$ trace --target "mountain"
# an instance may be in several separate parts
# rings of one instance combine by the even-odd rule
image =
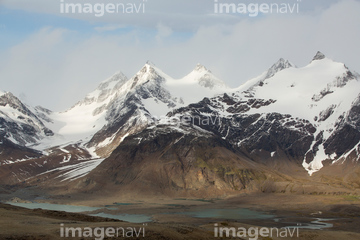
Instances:
[[[285,69],[293,67],[297,67],[296,66],[287,60],[285,60],[281,58],[266,71],[259,76],[255,78],[249,80],[236,89],[236,91],[242,91],[246,92],[250,96],[252,96],[254,88],[258,86],[263,86],[265,80],[270,78],[274,76],[277,73]]]
[[[45,126],[44,121],[46,121],[45,117],[42,118],[42,114],[48,110],[40,107],[32,108],[24,104],[10,92],[0,92],[0,140],[1,144],[0,147],[1,151],[0,158],[0,163],[10,163],[24,160],[35,157],[38,157],[42,154],[37,151],[30,148],[31,146],[47,137],[54,135],[54,132]]]
[[[287,60],[281,59],[271,66],[267,71],[236,88],[232,89],[199,63],[188,75],[180,79],[173,79],[151,63],[146,63],[130,80],[120,72],[105,80],[82,100],[64,112],[53,112],[39,107],[33,108],[27,107],[18,100],[7,98],[2,102],[7,106],[16,101],[13,109],[23,109],[30,124],[36,131],[28,131],[16,119],[16,115],[7,113],[8,119],[1,125],[11,134],[4,137],[6,144],[30,155],[31,150],[35,154],[21,162],[9,161],[1,169],[1,180],[11,183],[24,181],[28,184],[50,185],[68,193],[85,192],[117,192],[139,194],[162,194],[174,196],[217,196],[251,191],[288,192],[345,191],[360,187],[360,169],[358,164],[360,149],[360,106],[359,75],[351,71],[342,63],[335,62],[319,51],[309,64],[299,68]],[[11,127],[14,120],[23,127]]]
[[[25,105],[16,97],[12,93],[8,92],[2,92],[0,95],[0,108],[1,130],[1,135],[4,135],[7,139],[11,139],[14,143],[24,146],[33,143],[35,143],[45,137],[53,135],[52,131],[44,126],[43,122],[32,112],[30,108]]]
[[[53,112],[40,107],[35,108],[33,116],[38,119],[45,129],[52,129],[53,133],[44,138],[39,138],[31,141],[31,147],[39,154],[36,159],[32,158],[28,164],[33,164],[32,161],[36,161],[36,165],[41,165],[41,169],[29,169],[25,171],[38,173],[46,171],[52,174],[64,169],[74,172],[77,167],[85,168],[89,171],[97,164],[110,155],[115,148],[129,135],[139,132],[155,122],[159,121],[167,112],[179,106],[185,106],[188,102],[197,101],[206,96],[212,96],[221,90],[212,88],[217,87],[227,88],[225,84],[204,67],[199,65],[188,75],[182,79],[173,79],[148,62],[141,70],[130,79],[120,72],[105,80],[92,92],[72,107],[64,112]],[[178,89],[192,88],[188,95],[179,96]],[[20,133],[24,133],[19,129],[13,129]],[[86,160],[89,165],[83,164]],[[29,172],[26,177],[32,176]],[[66,172],[61,174],[66,177]],[[23,169],[19,169],[20,175]]]
[[[207,96],[214,96],[215,93],[221,91],[218,89],[212,89],[216,86],[221,86],[221,89],[225,89],[226,85],[205,68],[199,65],[188,75],[182,79],[174,79],[170,77],[153,65],[147,63],[136,75],[122,85],[119,89],[115,90],[116,96],[110,100],[108,105],[102,107],[107,110],[105,117],[106,123],[92,138],[87,145],[89,147],[94,147],[99,155],[103,156],[107,156],[123,141],[126,136],[136,133],[144,129],[166,115],[170,110],[183,106],[191,102],[196,102]],[[192,89],[185,94],[179,95],[186,89]]]
[[[190,105],[186,108],[177,109],[171,115],[182,115],[187,114],[195,118],[201,118],[201,113],[211,114],[215,118],[219,118],[218,124],[204,125],[203,128],[210,130],[228,140],[235,146],[242,148],[251,155],[257,155],[259,151],[266,151],[269,157],[274,157],[279,151],[284,152],[291,158],[302,163],[305,169],[311,174],[321,169],[323,160],[330,160],[334,163],[340,159],[347,158],[349,154],[357,149],[359,141],[358,134],[359,130],[356,115],[358,108],[359,88],[359,79],[344,64],[335,62],[327,58],[322,53],[317,53],[312,62],[303,68],[297,68],[282,59],[265,73],[240,87],[236,92],[204,100],[196,104]],[[349,137],[345,143],[340,137]]]

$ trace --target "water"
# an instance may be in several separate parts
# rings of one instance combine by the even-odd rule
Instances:
[[[78,206],[70,205],[51,204],[47,203],[20,203],[8,202],[8,204],[9,204],[30,209],[36,209],[40,208],[45,210],[49,210],[62,211],[75,213],[90,212],[101,209],[103,208],[97,207]],[[109,218],[116,219],[133,223],[151,222],[151,217],[150,217],[146,215],[124,214],[115,215],[115,214],[98,213],[96,214],[87,214],[91,216],[96,216]]]
[[[95,216],[107,218],[116,219],[133,223],[141,223],[150,222],[152,221],[150,216],[139,214],[116,214],[118,215],[103,213],[98,213],[96,214],[91,214],[91,216]]]
[[[299,223],[295,226],[287,226],[290,228],[296,228],[307,229],[320,230],[325,228],[329,228],[333,227],[333,224],[325,222],[322,221],[329,221],[334,219],[331,219],[317,218],[317,220],[313,221],[310,222],[312,223]]]
[[[81,206],[67,205],[54,204],[44,203],[19,203],[9,202],[7,203],[16,206],[22,207],[30,209],[35,209],[40,208],[45,210],[49,210],[62,211],[76,213],[92,211],[94,211],[102,208],[94,207]]]
[[[169,214],[183,214],[188,215],[192,217],[199,218],[211,218],[231,220],[261,219],[269,219],[273,218],[276,223],[281,219],[277,219],[275,215],[243,208],[239,208],[237,209],[204,209],[195,211],[187,212],[178,212],[166,213]],[[21,203],[7,202],[10,204],[15,206],[24,207],[30,209],[35,209],[39,208],[47,210],[63,211],[77,213],[90,212],[104,208],[96,207],[66,205],[43,203]],[[87,215],[94,216],[103,217],[120,220],[133,223],[140,223],[151,222],[151,216],[146,215],[142,214],[110,214],[101,212],[101,213],[92,214],[90,213]],[[333,219],[316,218],[316,220],[314,220],[309,223],[286,222],[290,225],[294,225],[286,227],[293,228],[321,229],[334,227],[332,223],[323,222],[333,220]],[[106,208],[109,210],[118,210],[118,208],[110,207],[111,205]],[[115,204],[118,205],[129,205],[127,204]]]
[[[133,203],[119,203],[115,202],[114,205],[122,206],[135,205],[137,204]]]
[[[271,219],[273,218],[275,222],[279,222],[279,219],[274,218],[277,216],[269,214],[248,209],[238,208],[240,209],[207,209],[190,212],[185,212],[181,214],[189,215],[193,217],[202,218],[211,218],[231,220],[237,220],[260,219]],[[295,224],[291,226],[287,226],[287,228],[295,228],[308,229],[319,230],[333,227],[333,224],[325,222],[323,221],[330,221],[335,219],[316,218],[316,220],[311,221],[308,223],[301,223],[289,222],[289,224]]]
[[[240,209],[205,209],[191,212],[187,212],[181,213],[188,215],[199,218],[210,218],[227,219],[231,220],[252,219],[268,219],[276,217],[273,215],[243,208],[238,208]]]
[[[118,203],[116,202],[111,205],[105,205],[106,208],[115,210],[117,209],[116,206],[126,206],[137,205],[141,203]]]

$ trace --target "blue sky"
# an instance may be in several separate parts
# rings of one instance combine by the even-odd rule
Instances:
[[[178,79],[188,73],[200,62],[232,87],[238,86],[247,80],[262,73],[282,56],[300,67],[306,65],[319,49],[334,60],[344,62],[350,69],[360,72],[360,49],[358,45],[360,41],[360,0],[354,0],[252,0],[218,0],[224,3],[275,3],[298,4],[300,12],[292,14],[260,14],[256,17],[240,14],[214,14],[214,1],[208,0],[145,0],[86,0],[90,4],[103,3],[145,4],[145,12],[140,14],[105,14],[101,17],[96,17],[92,14],[60,14],[60,0],[0,0],[0,90],[11,92],[26,99],[32,105],[42,105],[53,110],[64,110],[75,103],[96,87],[98,83],[118,71],[124,72],[128,77],[132,77],[149,59],[166,73]],[[85,3],[80,0],[64,0],[65,3]]]

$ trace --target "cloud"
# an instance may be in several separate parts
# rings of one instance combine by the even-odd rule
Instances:
[[[171,28],[166,26],[161,23],[158,23],[157,28],[157,33],[156,37],[155,37],[159,44],[160,43],[161,43],[163,38],[169,37],[173,32]]]
[[[77,19],[93,23],[98,23],[114,25],[121,24],[129,26],[156,29],[159,19],[169,27],[175,31],[195,31],[200,26],[210,26],[216,24],[232,25],[247,17],[246,15],[236,14],[238,15],[214,14],[214,1],[208,0],[175,0],[171,1],[167,0],[124,0],[120,1],[116,0],[87,0],[86,3],[94,4],[103,3],[111,3],[116,4],[120,3],[136,5],[137,6],[144,5],[145,13],[135,14],[124,14],[120,13],[110,14],[105,14],[101,17],[97,17],[93,14],[76,13],[72,14],[64,14],[60,13],[60,0],[2,0],[0,4],[1,6],[13,9],[23,10],[28,12],[49,14],[67,18]],[[315,1],[300,1],[301,12],[304,13],[321,11],[340,1],[341,0],[317,0]],[[271,3],[298,3],[298,0],[272,0]],[[64,0],[63,4],[70,3],[84,3],[84,0]],[[239,3],[239,0],[223,0],[223,2],[235,3]],[[262,3],[268,1],[260,0],[252,0],[251,3]],[[243,3],[250,3],[244,0]]]
[[[117,24],[119,25],[110,24],[112,25],[108,25],[97,27],[94,28],[94,29],[99,32],[104,32],[113,31],[125,28],[126,26],[122,24]]]
[[[359,20],[360,2],[352,0],[345,0],[331,5],[315,14],[274,15],[253,19],[245,18],[230,25],[220,21],[216,23],[200,25],[191,33],[174,29],[174,25],[165,18],[156,18],[156,29],[134,27],[121,33],[107,34],[121,25],[106,24],[90,34],[51,27],[44,27],[7,51],[2,53],[0,68],[1,89],[11,91],[17,94],[24,92],[33,103],[57,110],[63,110],[75,103],[96,87],[99,82],[120,70],[130,77],[136,73],[149,59],[165,72],[176,78],[180,78],[192,70],[199,62],[211,69],[213,73],[234,87],[264,71],[281,57],[286,58],[301,67],[309,63],[318,49],[335,60],[344,62],[352,69],[360,71],[360,65],[358,58],[360,51],[358,45],[360,41]],[[166,3],[163,9],[170,8]],[[184,0],[185,6],[189,2]]]

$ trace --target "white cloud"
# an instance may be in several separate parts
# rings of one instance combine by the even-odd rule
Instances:
[[[199,25],[206,26],[210,26],[219,23],[229,25],[236,24],[238,21],[247,17],[240,14],[236,15],[214,14],[214,0],[208,0],[152,0],[87,0],[86,3],[94,4],[99,3],[123,3],[136,4],[138,7],[140,3],[145,5],[145,14],[123,14],[119,13],[113,14],[106,14],[102,17],[96,17],[92,14],[77,13],[73,14],[60,14],[60,0],[1,0],[0,5],[10,8],[22,10],[35,13],[42,13],[60,16],[67,18],[79,19],[93,23],[100,23],[116,25],[120,23],[128,26],[152,28],[156,28],[160,18],[165,25],[175,30],[188,30],[195,31]],[[321,11],[329,7],[333,4],[342,0],[318,0],[306,1],[304,0],[299,2],[302,13],[315,12]],[[297,0],[272,0],[271,3],[297,3]],[[84,3],[84,0],[64,0],[64,3]],[[251,3],[258,3],[269,2],[265,0],[251,0]],[[230,2],[239,3],[239,0],[227,0],[223,2]],[[246,0],[244,0],[243,3],[250,3]]]
[[[116,30],[125,28],[126,26],[122,24],[109,24],[111,25],[107,25],[93,28],[97,31],[100,32],[116,31],[114,30]]]
[[[171,28],[164,25],[165,24],[159,23],[158,23],[157,27],[157,31],[156,40],[159,42],[157,43],[161,43],[163,38],[169,37],[172,33],[173,32]]]

